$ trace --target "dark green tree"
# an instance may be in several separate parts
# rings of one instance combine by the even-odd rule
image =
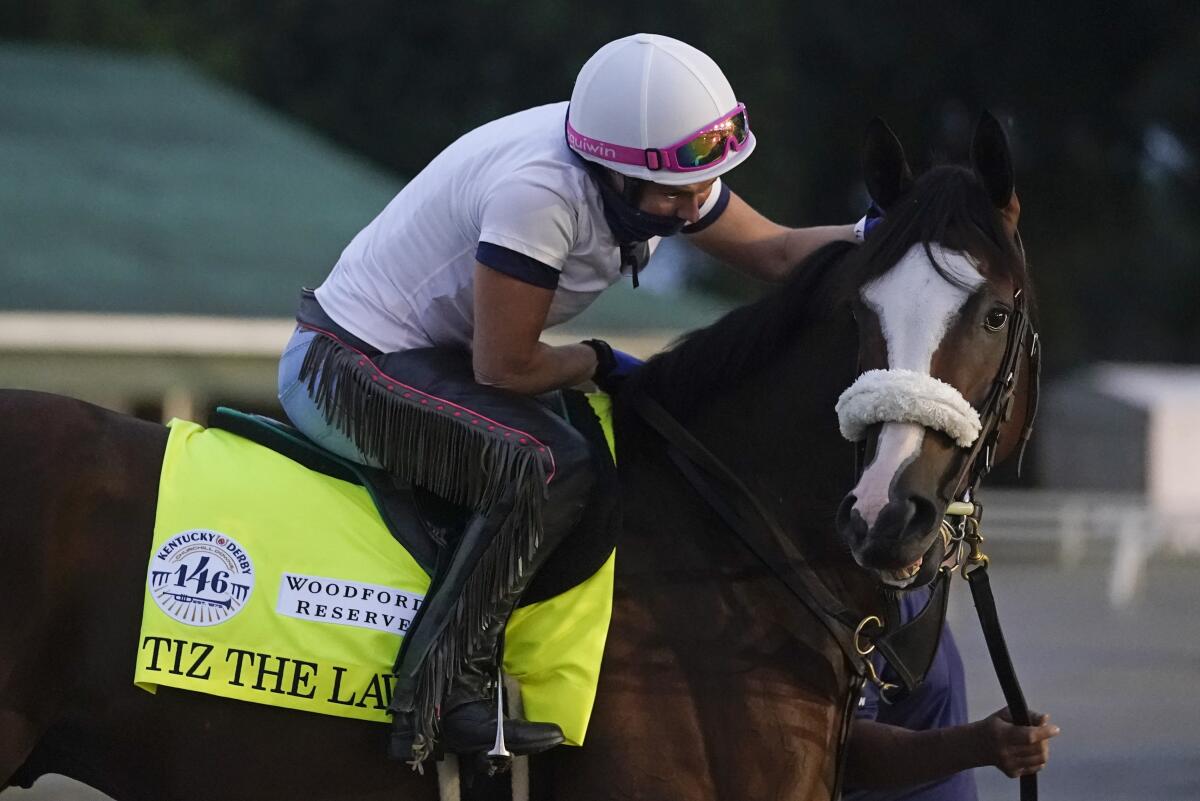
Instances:
[[[867,120],[881,114],[898,131],[915,166],[964,158],[975,117],[986,107],[1006,122],[1013,140],[1024,212],[1022,229],[1037,278],[1051,369],[1095,358],[1194,360],[1200,352],[1200,316],[1192,311],[1200,292],[1200,184],[1196,163],[1200,134],[1200,5],[1160,1],[1097,4],[1078,1],[962,4],[948,0],[900,2],[787,3],[759,0],[737,3],[646,4],[622,0],[597,5],[541,0],[405,3],[389,0],[276,0],[251,4],[192,0],[29,0],[10,5],[0,22],[0,36],[176,54],[402,175],[412,175],[445,145],[470,128],[508,112],[568,97],[576,71],[591,52],[612,38],[644,29],[676,36],[704,48],[723,66],[749,110],[761,147],[730,182],[755,205],[780,221],[811,224],[848,221],[860,215],[867,201],[858,176],[859,143]]]

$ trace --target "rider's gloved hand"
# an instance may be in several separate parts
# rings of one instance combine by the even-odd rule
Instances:
[[[627,353],[613,348],[605,341],[598,339],[589,339],[582,343],[592,348],[597,358],[597,367],[591,379],[601,390],[614,396],[628,377],[643,365],[643,361]]]
[[[858,221],[854,227],[855,238],[859,241],[865,241],[872,231],[883,219],[883,211],[873,202],[872,202],[865,216]]]

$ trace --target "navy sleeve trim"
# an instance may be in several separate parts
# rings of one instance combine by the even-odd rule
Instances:
[[[551,290],[556,289],[560,276],[559,271],[527,255],[493,243],[480,241],[476,251],[476,260],[490,268],[528,284]]]
[[[705,215],[695,223],[686,226],[682,229],[682,233],[687,234],[697,233],[705,229],[717,221],[727,206],[730,200],[730,189],[727,183],[723,181],[718,198],[713,208]]]

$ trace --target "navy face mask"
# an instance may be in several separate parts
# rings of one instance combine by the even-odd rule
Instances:
[[[634,288],[639,286],[638,271],[646,265],[650,255],[647,240],[656,236],[660,237],[671,236],[680,232],[687,222],[675,216],[653,214],[639,209],[612,186],[607,170],[599,165],[584,161],[600,190],[605,218],[619,246],[623,270],[629,268]]]
[[[655,236],[663,237],[675,235],[686,225],[686,221],[674,215],[658,215],[641,210],[627,200],[613,187],[605,169],[589,162],[589,170],[596,180],[601,192],[605,217],[618,243],[624,245],[643,242]]]

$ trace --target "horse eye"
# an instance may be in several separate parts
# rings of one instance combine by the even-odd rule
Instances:
[[[985,324],[988,329],[994,331],[999,331],[1005,326],[1009,318],[1009,310],[997,307],[991,310],[985,318]]]

